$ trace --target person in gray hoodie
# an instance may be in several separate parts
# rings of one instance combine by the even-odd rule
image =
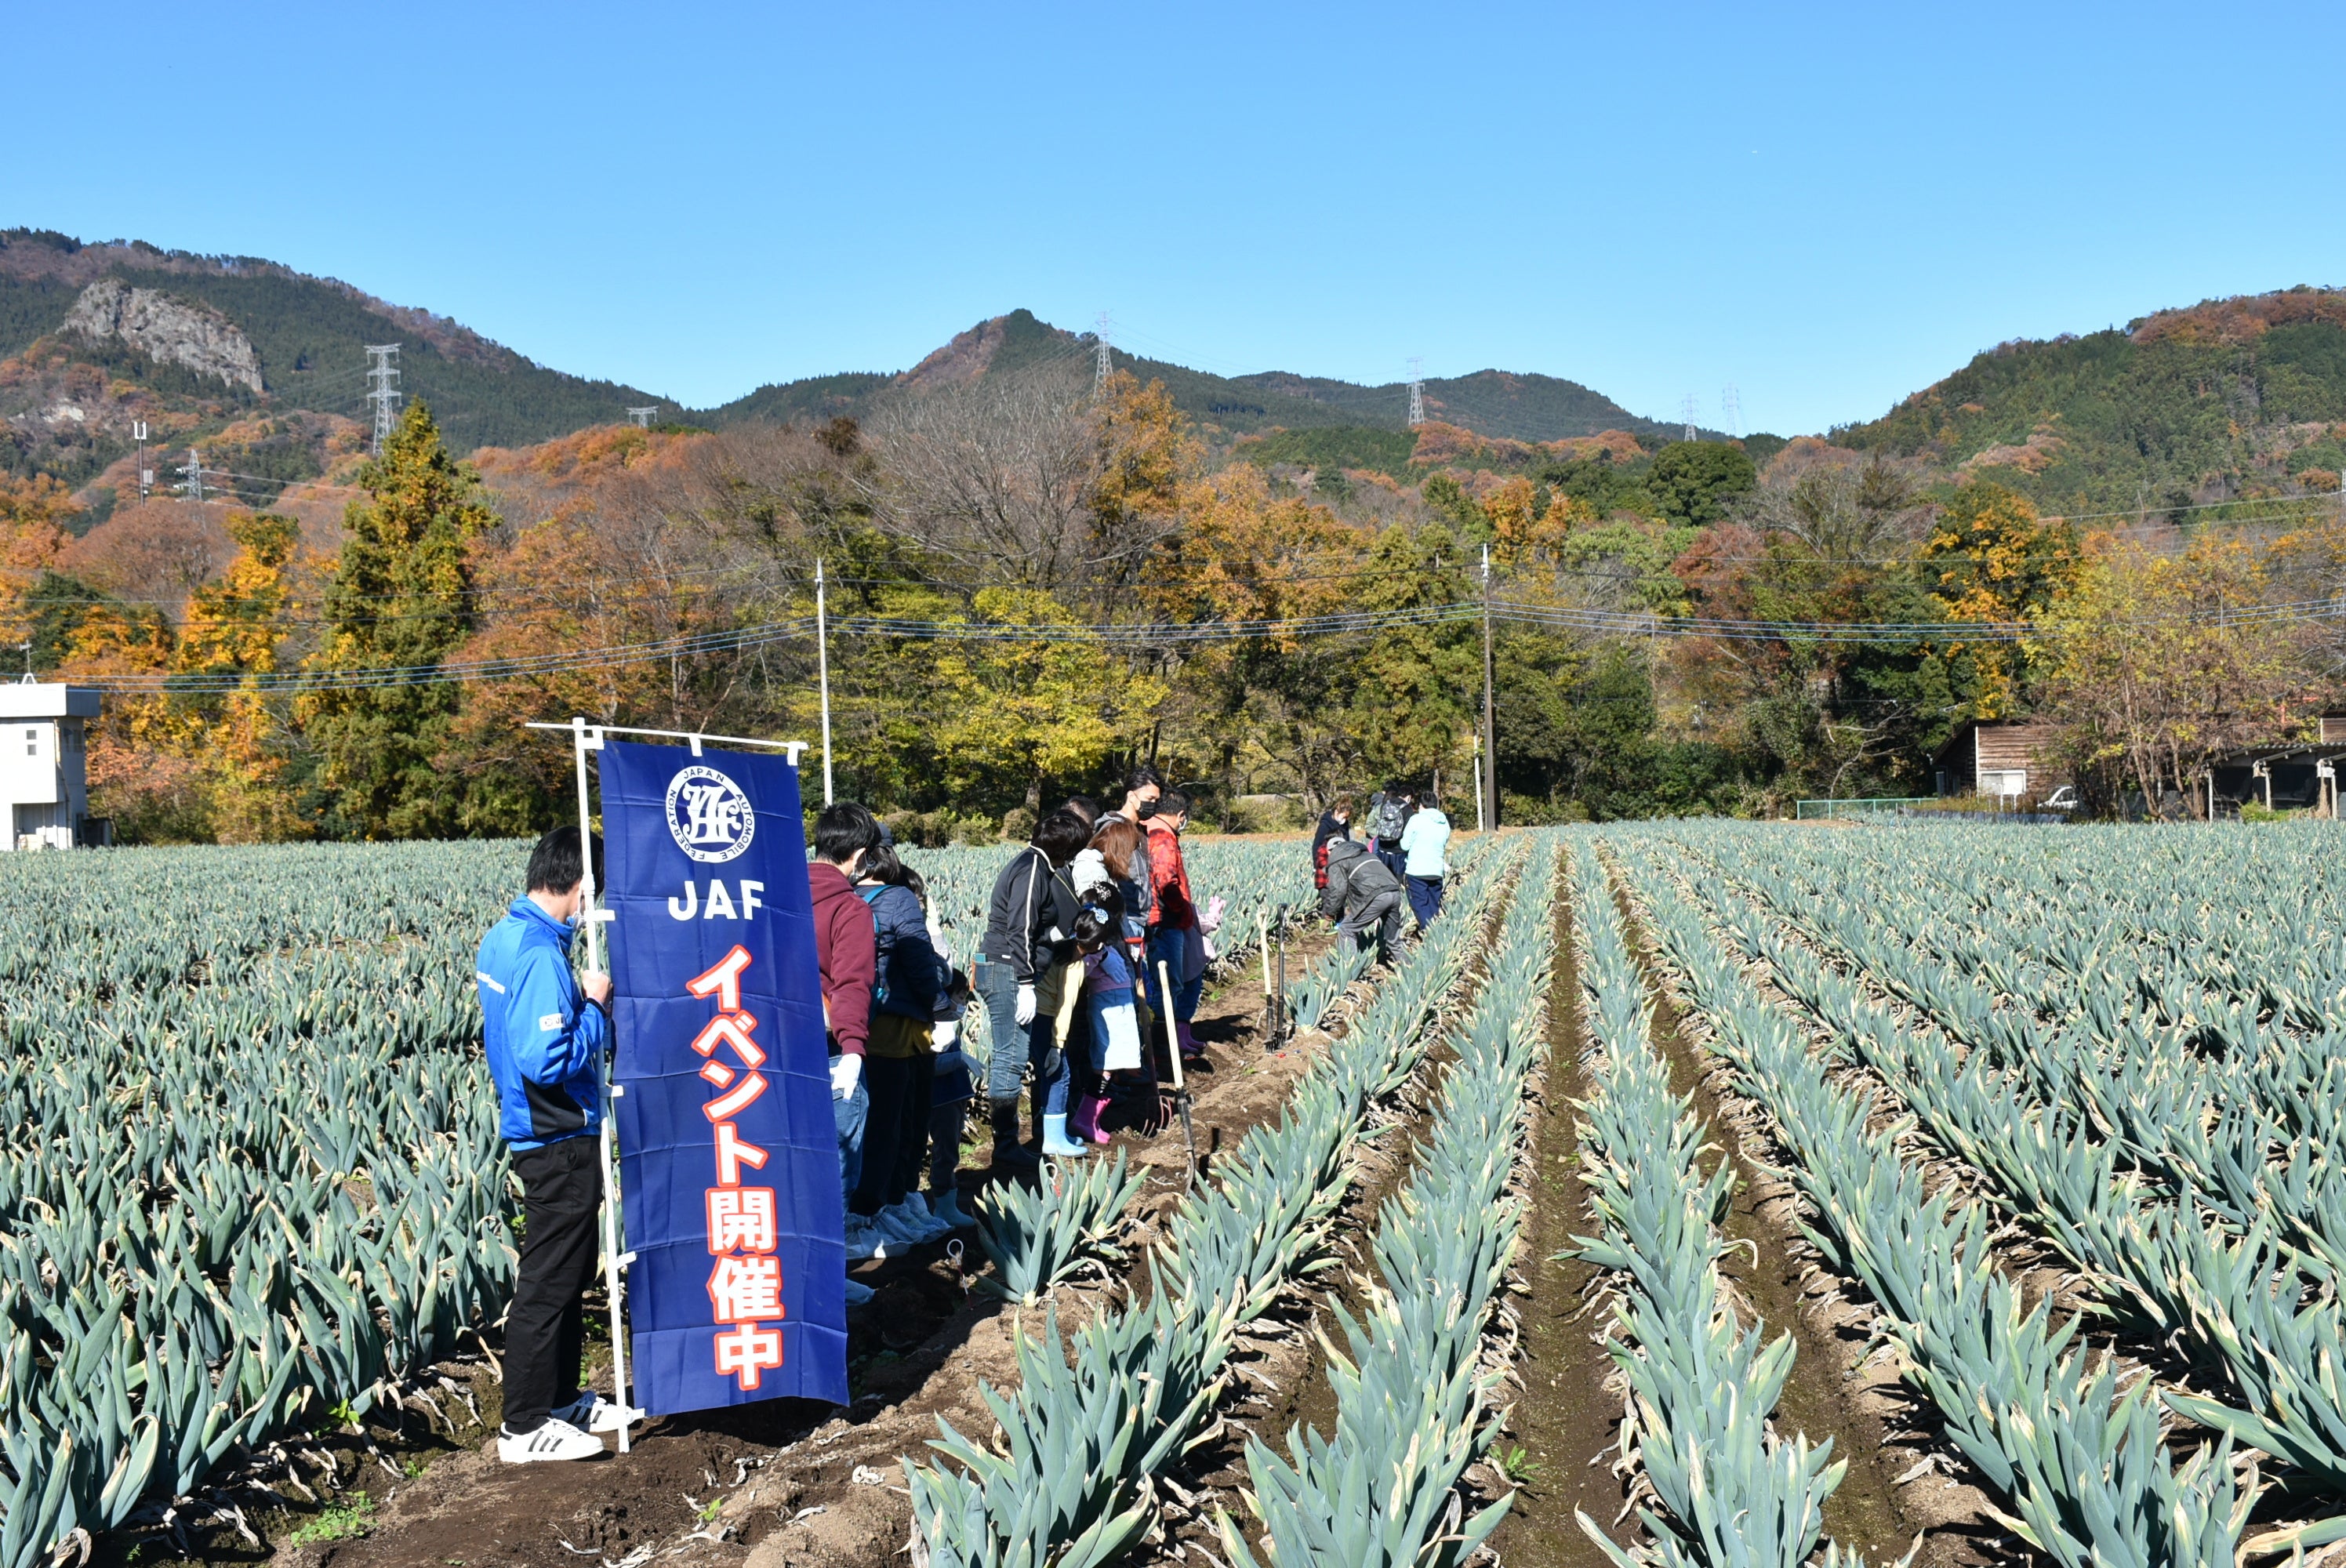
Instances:
[[[1319,901],[1321,914],[1338,921],[1338,935],[1365,945],[1373,932],[1380,962],[1390,963],[1394,958],[1401,930],[1403,891],[1401,883],[1382,860],[1348,834],[1330,840],[1327,855],[1327,879]]]

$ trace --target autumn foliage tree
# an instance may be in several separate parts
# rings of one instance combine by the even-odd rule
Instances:
[[[2170,792],[2189,816],[2205,817],[2205,781],[2217,758],[2243,747],[2292,739],[2313,695],[2291,626],[2240,623],[2232,614],[2259,602],[2267,587],[2271,553],[2240,538],[2203,537],[2172,555],[2102,536],[2082,555],[2072,581],[2040,616],[2039,657],[2045,670],[2049,716],[2058,724],[2063,749],[2108,807],[2126,790],[2137,791],[2154,814]]]
[[[1996,625],[2021,624],[2045,610],[2072,585],[2078,568],[2078,545],[2074,529],[2063,519],[2041,519],[2029,501],[2002,485],[1977,481],[1963,485],[1941,510],[1920,554],[1926,582],[1953,621]],[[2025,707],[2023,657],[2007,641],[1950,644],[1935,657],[1959,666],[1958,686],[1964,691],[1964,717],[1986,719],[2012,718]]]

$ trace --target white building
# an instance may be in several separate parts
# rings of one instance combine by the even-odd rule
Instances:
[[[88,836],[85,721],[99,717],[101,694],[97,688],[30,681],[0,685],[0,850],[53,848],[68,850]]]

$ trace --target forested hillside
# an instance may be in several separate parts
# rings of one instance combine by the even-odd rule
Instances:
[[[655,393],[546,369],[447,320],[390,305],[335,280],[311,278],[263,260],[196,257],[135,243],[90,247],[57,235],[13,230],[0,236],[0,415],[9,422],[0,463],[18,472],[43,471],[80,483],[121,453],[128,419],[141,416],[173,435],[199,433],[205,423],[260,412],[302,412],[363,419],[367,344],[398,342],[401,392],[431,402],[459,447],[525,443],[623,418],[625,408],[658,402]],[[158,354],[118,332],[100,337],[67,325],[77,300],[103,279],[182,304],[248,345],[260,381],[256,388]],[[81,417],[46,417],[60,408],[77,409]]]
[[[868,420],[895,399],[990,377],[1089,376],[1095,362],[1097,336],[1053,327],[1023,308],[973,326],[909,371],[894,376],[829,375],[769,386],[694,418],[719,428],[749,419],[780,420],[847,415]],[[1408,429],[1409,389],[1405,381],[1371,386],[1277,371],[1227,377],[1117,350],[1112,362],[1142,381],[1161,382],[1178,408],[1211,433],[1226,437],[1278,429],[1356,428],[1401,433]],[[1428,379],[1422,387],[1426,416],[1491,437],[1544,443],[1618,429],[1650,446],[1682,434],[1682,427],[1637,416],[1597,392],[1562,378],[1488,370],[1460,377]]]
[[[2171,512],[2229,502],[2264,502],[2334,491],[2346,463],[2346,292],[2301,288],[2278,293],[2205,302],[2091,334],[2002,343],[1944,380],[1911,396],[1882,418],[1834,432],[1839,444],[1923,461],[1952,478],[1975,474],[1996,478],[2047,508],[2069,512]]]

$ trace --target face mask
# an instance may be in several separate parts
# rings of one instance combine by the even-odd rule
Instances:
[[[1137,816],[1142,821],[1153,819],[1158,813],[1158,807],[1156,801],[1143,801],[1137,808]]]

